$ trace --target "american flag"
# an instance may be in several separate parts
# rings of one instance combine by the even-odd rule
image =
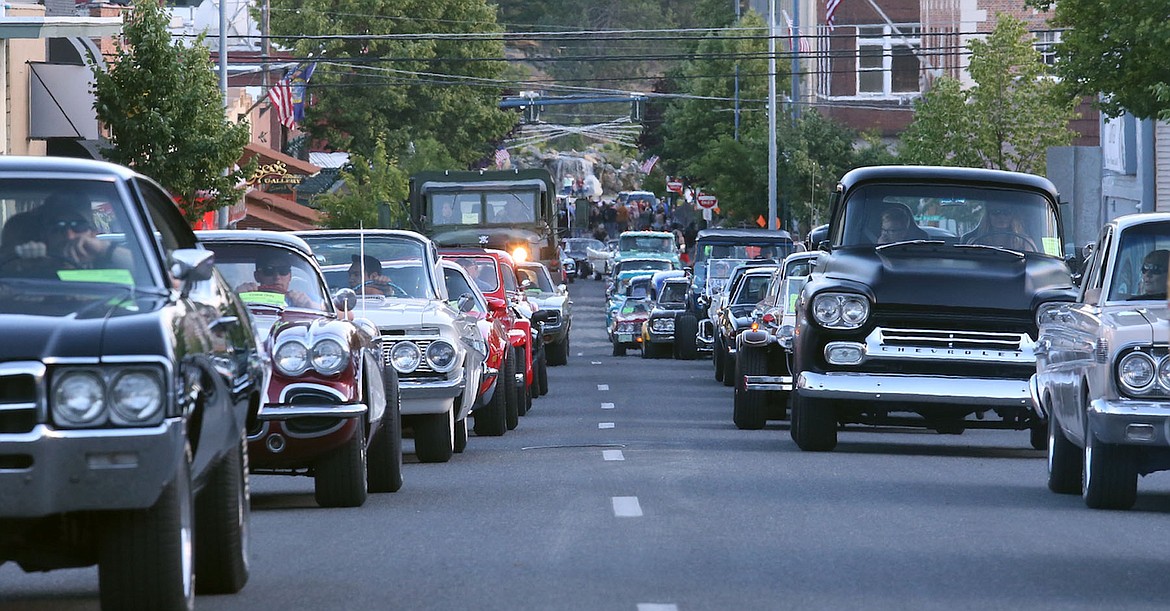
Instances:
[[[799,30],[795,28],[794,23],[786,11],[782,11],[783,16],[787,24],[788,32],[790,39],[790,49],[798,49],[800,54],[807,54],[812,52],[811,44],[807,37],[801,36]]]
[[[510,163],[510,155],[506,148],[498,148],[495,153],[494,158],[497,168],[502,169]]]
[[[655,155],[646,160],[641,164],[640,169],[643,174],[649,174],[659,159],[659,156]]]
[[[835,13],[841,0],[826,0],[826,13],[825,22],[831,32],[834,28],[834,19]]]
[[[287,127],[292,128],[295,124],[293,101],[293,93],[290,85],[287,80],[283,79],[269,88],[269,100],[276,115],[278,122]]]

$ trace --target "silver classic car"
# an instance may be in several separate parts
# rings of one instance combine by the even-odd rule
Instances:
[[[320,262],[331,291],[349,287],[358,293],[357,314],[375,323],[382,334],[384,361],[398,372],[402,422],[413,429],[416,455],[421,462],[448,462],[453,452],[461,451],[467,442],[467,415],[475,404],[484,366],[486,347],[473,317],[466,314],[473,304],[460,308],[450,306],[436,246],[431,240],[416,232],[396,230],[322,230],[296,233],[307,242]]]
[[[1086,264],[1080,294],[1076,302],[1040,311],[1036,372],[1031,381],[1031,393],[1037,410],[1048,419],[1048,486],[1054,493],[1071,494],[1080,492],[1089,508],[1129,509],[1135,502],[1138,476],[1170,468],[1170,330],[1167,323],[1167,266],[1170,261],[1170,213],[1127,215],[1105,224]]]

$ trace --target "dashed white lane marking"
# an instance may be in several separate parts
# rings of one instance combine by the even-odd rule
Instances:
[[[624,461],[624,453],[620,450],[603,450],[602,452],[604,461]]]
[[[597,425],[599,429],[613,429],[615,425],[614,424],[613,422],[601,422]]]
[[[637,497],[630,496],[628,497],[612,497],[612,501],[615,517],[641,517],[643,514]]]
[[[678,611],[677,605],[668,603],[637,603],[637,611]]]
[[[578,356],[583,356],[583,352],[579,352],[575,355]]]
[[[601,409],[614,409],[615,407],[614,403],[607,402],[603,402],[602,404],[601,402]]]
[[[609,385],[607,384],[598,384],[597,387],[598,391],[608,391],[609,389]]]
[[[600,361],[591,361],[591,364],[596,365],[600,365],[603,363]]]

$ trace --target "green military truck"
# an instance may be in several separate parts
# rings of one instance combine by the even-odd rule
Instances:
[[[416,174],[410,178],[409,201],[411,220],[415,230],[428,236],[441,247],[478,247],[504,250],[518,261],[539,261],[547,266],[554,280],[564,282],[555,227],[556,219],[556,196],[551,174],[543,169],[494,171],[429,171]]]

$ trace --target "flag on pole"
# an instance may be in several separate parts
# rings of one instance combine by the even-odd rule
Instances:
[[[834,28],[834,21],[835,13],[841,0],[826,0],[826,13],[825,22],[831,32]]]
[[[290,128],[296,124],[293,115],[292,90],[287,80],[283,79],[270,87],[268,94],[270,103],[274,111],[278,122]]]
[[[640,167],[640,171],[644,174],[649,174],[659,159],[660,156],[654,155],[643,162]]]
[[[292,115],[294,123],[301,123],[304,119],[304,110],[308,100],[307,91],[307,85],[315,69],[316,62],[298,65],[287,77],[292,93],[292,105],[293,111]]]
[[[807,38],[800,35],[799,30],[795,27],[793,22],[786,10],[781,10],[782,14],[787,24],[788,34],[790,41],[790,50],[798,50],[799,53],[804,54],[812,53],[811,44]]]
[[[497,169],[504,169],[510,162],[510,155],[507,149],[501,147],[496,150],[494,157]]]

